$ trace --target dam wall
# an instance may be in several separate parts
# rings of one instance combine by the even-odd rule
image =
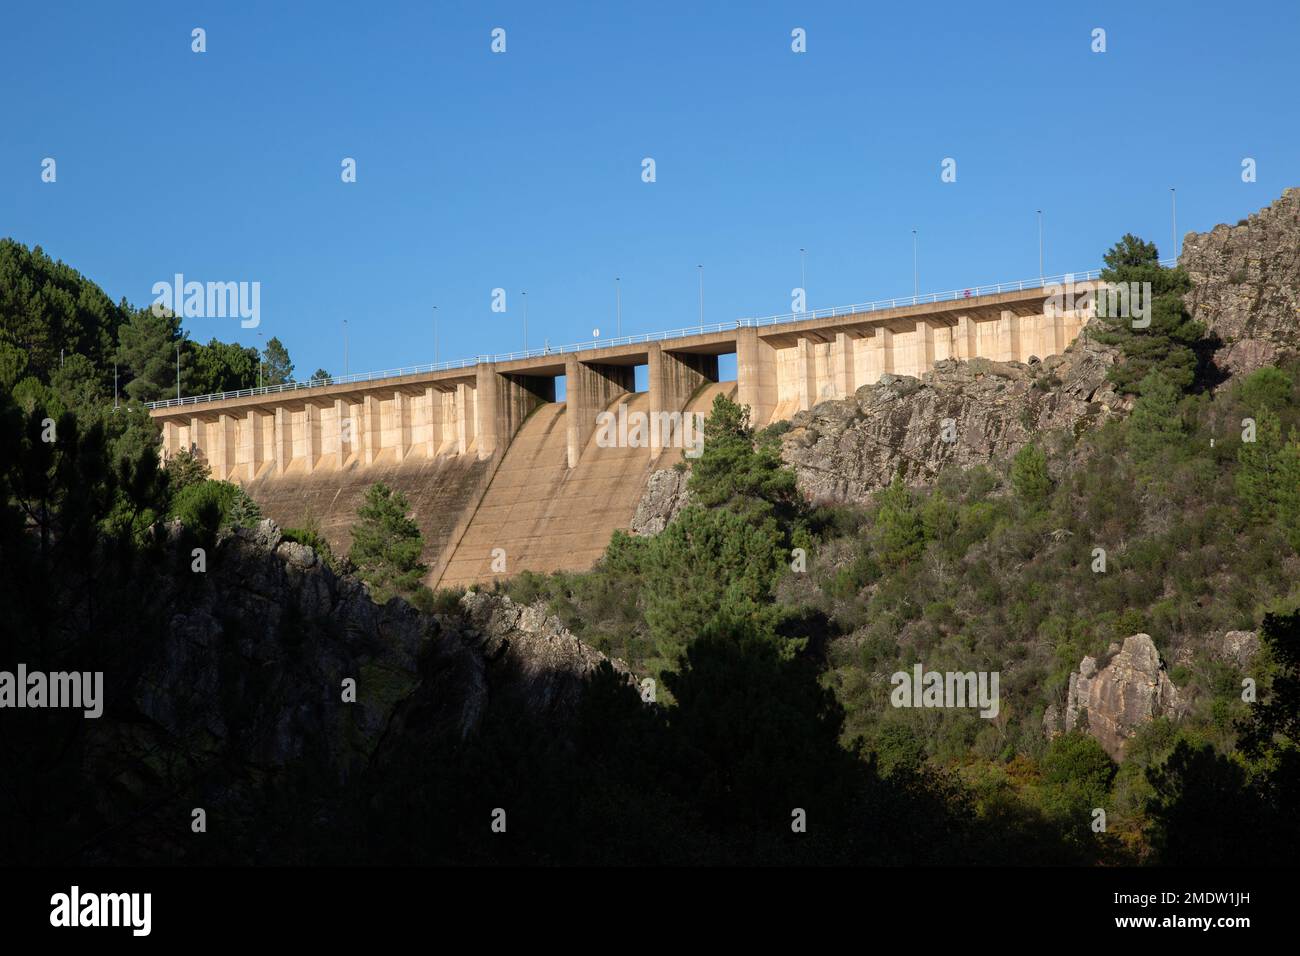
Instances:
[[[492,459],[481,460],[474,456],[446,455],[430,459],[411,457],[401,462],[385,461],[369,467],[354,465],[340,470],[295,473],[279,476],[269,472],[254,480],[240,482],[264,513],[285,528],[316,527],[337,553],[345,555],[351,544],[351,530],[368,488],[378,481],[402,492],[407,498],[412,518],[420,528],[425,547],[423,559],[430,568],[429,580],[436,580],[446,563],[446,557],[469,523],[475,507],[489,485],[497,463]]]
[[[447,586],[486,582],[521,571],[583,570],[599,556],[614,529],[628,527],[649,473],[683,456],[664,442],[683,412],[707,411],[714,394],[725,391],[750,408],[751,422],[760,428],[829,399],[845,398],[887,374],[920,376],[944,359],[1022,361],[1064,352],[1087,320],[1087,309],[1063,309],[1045,287],[1034,288],[763,323],[751,320],[553,351],[547,350],[349,381],[298,383],[241,393],[153,403],[151,414],[161,425],[164,457],[187,448],[207,461],[214,477],[241,483],[269,515],[287,527],[316,522],[334,547],[345,551],[365,487],[380,480],[404,492],[424,535],[430,584]],[[613,448],[599,430],[600,416],[621,410],[656,422],[648,441]],[[719,355],[736,355],[736,382],[718,383]],[[645,366],[648,391],[634,393],[637,366]],[[565,402],[556,402],[559,377],[565,381]]]

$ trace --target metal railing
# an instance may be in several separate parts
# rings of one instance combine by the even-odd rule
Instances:
[[[697,335],[868,313],[891,309],[953,301],[1099,279],[1101,269],[1045,277],[988,284],[936,293],[896,297],[836,307],[758,317],[746,317],[725,322],[556,346],[479,356],[474,358],[418,365],[231,391],[157,401],[145,404],[149,409],[170,408],[222,400],[316,389],[335,385],[358,383],[474,367],[481,363],[498,363],[655,342]],[[1161,266],[1173,266],[1177,259],[1160,260]]]

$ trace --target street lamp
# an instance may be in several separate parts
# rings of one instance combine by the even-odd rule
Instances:
[[[1178,249],[1176,223],[1176,189],[1171,186],[1171,243],[1173,251],[1173,256],[1176,262],[1178,255]]]
[[[800,248],[801,260],[801,289],[803,293],[803,298],[804,312],[808,311],[808,300],[806,282],[806,250],[802,247]]]
[[[524,352],[526,353],[528,349],[527,328],[528,307],[527,306],[526,291],[522,291],[521,295],[523,298],[523,324]]]
[[[345,361],[345,378],[348,374],[349,369],[348,346],[348,323],[346,319],[342,320],[344,341]]]
[[[703,286],[703,267],[701,263],[697,266],[699,278],[699,316],[701,329],[704,324]]]
[[[265,356],[265,348],[259,350],[259,389],[263,388],[263,371]],[[259,338],[264,338],[264,333],[257,333]]]
[[[438,364],[439,360],[438,332],[437,317],[438,305],[433,306],[433,328],[435,351],[435,364]]]
[[[913,239],[914,278],[914,300],[919,294],[919,275],[917,263],[917,228],[912,229]]]
[[[615,276],[616,290],[616,337],[621,337],[621,293],[620,278]]]
[[[181,385],[180,362],[181,343],[179,339],[176,346],[177,364],[177,396],[178,402],[181,398]]]
[[[1037,210],[1038,223],[1040,282],[1044,279],[1043,240],[1043,230],[1042,209]]]

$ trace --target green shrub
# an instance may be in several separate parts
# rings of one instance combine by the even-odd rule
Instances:
[[[332,549],[329,543],[318,531],[304,528],[288,528],[281,531],[284,540],[295,542],[311,548],[321,557],[332,556]]]
[[[250,527],[262,518],[259,507],[239,486],[225,481],[206,479],[186,485],[172,498],[169,516],[180,520],[186,528],[211,540],[218,532],[238,527]]]
[[[1093,808],[1105,807],[1117,767],[1096,739],[1076,731],[1056,737],[1049,746],[1042,760],[1043,776],[1042,803],[1047,814],[1059,821],[1066,834],[1082,839],[1089,832]]]
[[[546,599],[550,594],[549,582],[546,575],[528,570],[524,570],[507,581],[507,595],[515,602],[522,605],[530,605],[539,600]]]
[[[1243,379],[1239,386],[1239,399],[1248,410],[1256,413],[1265,408],[1277,412],[1292,404],[1293,382],[1290,376],[1276,367],[1267,366],[1254,371]]]
[[[433,598],[428,613],[447,615],[457,613],[460,608],[460,601],[465,592],[465,588],[443,588],[433,594]]]
[[[875,528],[877,545],[882,561],[887,565],[904,565],[918,560],[925,547],[925,531],[921,515],[916,505],[912,493],[897,476],[889,487],[880,492],[877,497],[878,505]]]
[[[1047,471],[1046,456],[1035,444],[1030,444],[1021,449],[1013,460],[1011,472],[1011,481],[1016,494],[1028,504],[1038,504],[1045,500],[1053,485]]]
[[[336,555],[329,542],[319,530],[319,526],[313,525],[307,527],[283,529],[281,534],[285,540],[297,542],[311,548],[325,565],[329,567],[337,576],[349,573],[355,570],[346,556]]]
[[[188,450],[182,450],[171,456],[166,463],[164,470],[168,476],[170,492],[174,495],[192,485],[210,479],[210,469],[205,461],[193,455]]]
[[[408,596],[409,603],[422,613],[429,614],[436,613],[438,608],[438,597],[427,585],[419,585]]]

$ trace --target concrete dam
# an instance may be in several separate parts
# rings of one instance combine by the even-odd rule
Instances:
[[[829,399],[845,398],[888,373],[919,376],[945,358],[1020,361],[1064,352],[1086,322],[1090,308],[1062,308],[1053,287],[1034,282],[1031,287],[966,290],[953,294],[763,320],[749,320],[633,338],[336,381],[302,383],[154,403],[150,413],[161,424],[164,456],[191,449],[208,463],[213,477],[240,483],[269,516],[286,528],[316,523],[335,549],[344,553],[366,489],[379,480],[404,493],[423,535],[431,588],[461,586],[504,578],[521,571],[587,570],[598,559],[615,530],[628,528],[651,472],[683,460],[678,424],[692,413],[707,414],[716,394],[726,394],[749,407],[753,424],[762,427]],[[641,440],[612,440],[602,421],[636,416],[655,424]],[[735,353],[736,381],[719,382],[719,356]],[[648,391],[634,392],[636,367],[644,365]],[[556,402],[557,380],[564,377],[565,401]]]

